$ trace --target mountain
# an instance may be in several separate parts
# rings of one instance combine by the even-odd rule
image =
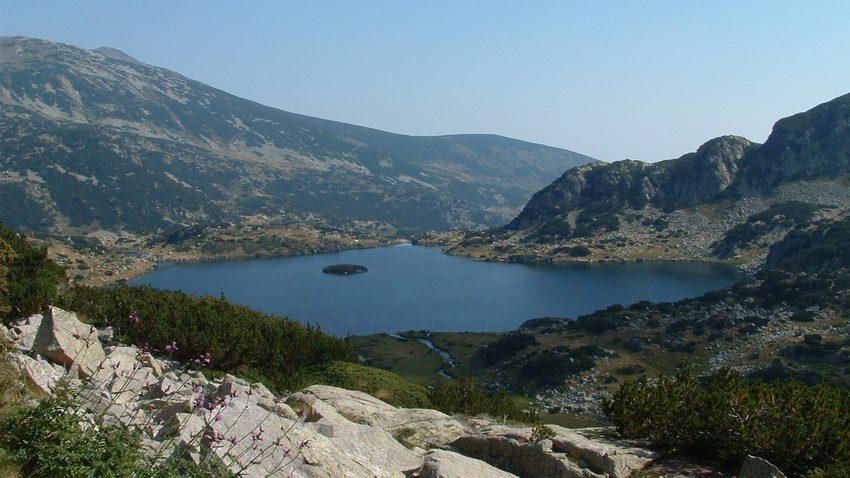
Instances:
[[[0,168],[0,197],[6,205],[0,213],[0,220],[14,228],[44,233],[106,229],[144,233],[183,225],[223,221],[239,223],[249,217],[269,222],[303,222],[340,227],[385,227],[402,232],[497,225],[515,214],[530,195],[568,168],[595,160],[578,153],[492,135],[408,136],[287,112],[248,101],[173,72],[137,61],[117,49],[101,48],[91,51],[58,43],[22,37],[0,37]]]
[[[507,225],[484,233],[471,233],[448,240],[450,251],[484,259],[531,261],[568,261],[654,259],[718,259],[753,265],[765,259],[768,247],[783,237],[788,230],[824,216],[832,216],[850,205],[850,95],[844,95],[810,110],[778,121],[766,142],[760,145],[732,135],[712,139],[693,152],[676,159],[652,163],[628,160],[611,163],[594,163],[574,167],[532,197],[520,214]]]

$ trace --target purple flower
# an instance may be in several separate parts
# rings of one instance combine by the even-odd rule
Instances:
[[[172,342],[172,343],[165,345],[165,350],[166,352],[170,352],[177,351],[178,349],[176,342]]]
[[[223,418],[221,414],[222,413],[217,413],[214,418],[215,421],[217,422],[222,420]]]
[[[139,323],[141,319],[138,313],[137,312],[133,312],[133,313],[129,315],[128,320],[133,324],[137,324]]]

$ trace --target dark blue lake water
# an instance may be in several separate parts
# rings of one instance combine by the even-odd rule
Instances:
[[[733,283],[739,276],[732,267],[692,263],[648,263],[548,266],[476,262],[470,259],[442,254],[439,248],[399,246],[294,257],[179,264],[159,269],[131,282],[195,294],[224,295],[231,300],[265,312],[321,326],[324,331],[339,335],[427,329],[435,331],[502,331],[516,328],[525,320],[545,316],[573,317],[615,304],[627,305],[642,300],[671,301],[698,295]],[[366,273],[349,276],[336,276],[322,273],[322,267],[339,263],[362,264],[370,270]]]

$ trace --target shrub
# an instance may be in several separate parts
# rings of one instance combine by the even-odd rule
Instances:
[[[496,342],[489,344],[478,351],[478,356],[485,365],[489,366],[510,358],[530,346],[537,345],[537,341],[533,335],[522,333],[509,333],[501,336]]]
[[[164,291],[148,287],[122,286],[108,289],[76,286],[61,295],[60,306],[77,312],[95,326],[113,326],[119,338],[140,346],[148,345],[154,349],[162,350],[167,345],[175,341],[179,346],[172,357],[185,363],[207,353],[211,356],[212,370],[235,371],[246,368],[263,374],[277,389],[286,389],[297,385],[298,374],[306,368],[336,361],[353,361],[355,357],[346,340],[327,335],[317,328],[308,326],[283,318],[267,315],[232,303],[221,297],[196,297],[180,292]]]
[[[749,216],[745,222],[735,226],[726,232],[722,240],[712,245],[713,249],[712,253],[721,257],[732,257],[737,250],[750,246],[753,242],[769,233],[777,227],[800,227],[812,220],[817,212],[825,207],[818,205],[794,201],[774,204],[764,211]]]
[[[554,438],[556,434],[554,430],[550,427],[542,424],[537,424],[532,430],[531,442],[538,442],[545,439],[549,439]]]
[[[46,247],[35,247],[28,242],[25,236],[19,235],[0,225],[0,318],[7,320],[15,319],[41,311],[55,299],[58,286],[67,282],[64,270],[47,256]]]
[[[583,346],[576,349],[569,349],[565,347],[560,347],[539,351],[525,360],[521,368],[522,376],[530,380],[539,386],[555,386],[563,384],[565,378],[590,369],[596,364],[594,358],[603,355],[602,350],[592,346]]]
[[[600,335],[608,331],[614,330],[621,326],[626,324],[627,320],[621,313],[612,306],[609,309],[595,312],[591,314],[578,317],[572,324],[575,329],[595,335]]]
[[[600,201],[586,206],[576,217],[573,235],[577,237],[591,236],[599,232],[611,232],[619,230],[620,222],[617,214],[622,212],[622,204],[604,201]]]
[[[574,246],[572,247],[565,248],[565,252],[572,257],[585,257],[591,255],[592,251],[588,247],[584,246]]]
[[[3,421],[0,427],[2,444],[10,453],[11,460],[19,464],[22,475],[34,478],[75,477],[133,477],[138,470],[137,463],[143,459],[139,451],[138,436],[121,427],[107,426],[82,428],[78,417],[69,411],[68,403],[58,399],[46,399],[34,408],[22,408]]]
[[[492,392],[488,390],[471,376],[466,376],[452,381],[444,381],[431,390],[429,397],[434,407],[448,414],[459,413],[472,416],[484,414],[494,418],[526,422],[534,422],[538,419],[535,413],[523,410],[502,390]]]
[[[845,476],[850,462],[850,391],[823,383],[812,387],[796,381],[765,383],[749,383],[731,370],[721,370],[705,385],[701,384],[687,368],[681,368],[674,378],[663,377],[653,380],[626,381],[603,406],[604,412],[624,437],[647,439],[654,446],[663,449],[676,449],[695,453],[737,467],[748,454],[761,456],[793,475],[800,475],[819,466],[824,468],[827,476]]]
[[[558,241],[558,240],[570,237],[572,230],[572,228],[569,222],[565,216],[556,216],[539,226],[533,233],[529,235],[529,239],[535,240],[539,243],[550,243]]]

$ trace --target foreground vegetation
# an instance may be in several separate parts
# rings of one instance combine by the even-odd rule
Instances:
[[[0,319],[6,321],[19,318],[42,310],[44,306],[55,300],[59,287],[67,283],[64,271],[48,257],[46,248],[33,246],[25,238],[0,225]]]
[[[736,469],[749,454],[765,458],[793,476],[842,477],[850,474],[850,391],[824,383],[812,387],[796,381],[765,383],[747,381],[731,370],[726,369],[714,374],[708,384],[703,384],[686,368],[682,368],[674,378],[664,377],[625,382],[604,406],[605,411],[620,433],[626,437],[643,439],[662,449],[690,452],[718,461]]]
[[[211,369],[239,373],[250,377],[263,378],[279,390],[285,390],[299,385],[304,372],[309,367],[328,364],[334,361],[351,361],[355,359],[345,340],[325,334],[320,329],[283,318],[271,316],[232,303],[221,297],[196,297],[180,292],[164,291],[148,287],[123,286],[112,288],[97,288],[76,286],[63,293],[58,303],[63,308],[77,312],[86,320],[97,327],[112,326],[121,340],[141,346],[147,345],[165,355],[165,346],[176,344],[169,353],[176,359],[186,363],[208,355]]]

